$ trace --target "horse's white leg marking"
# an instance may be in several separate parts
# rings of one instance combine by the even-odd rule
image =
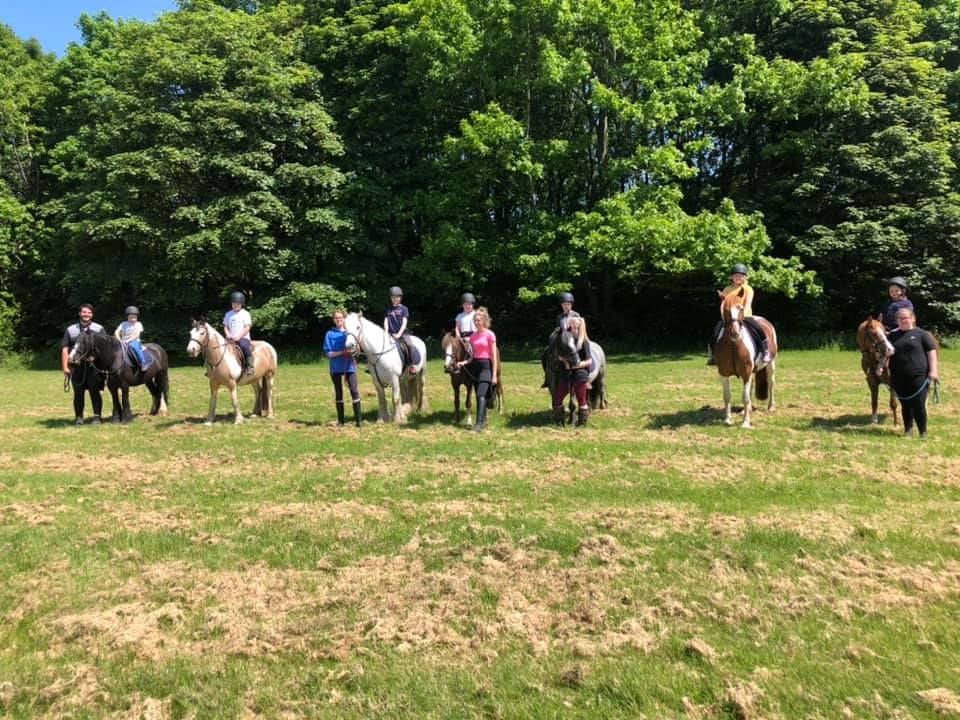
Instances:
[[[377,422],[379,423],[386,422],[389,418],[387,410],[386,394],[385,389],[382,385],[374,380],[374,382],[378,397],[378,415]]]
[[[753,375],[751,374],[743,384],[743,392],[742,396],[743,404],[743,414],[744,418],[742,424],[742,428],[750,428],[751,426],[750,420],[751,402],[751,394],[753,383]]]
[[[266,377],[266,416],[271,419],[275,418],[273,403],[273,397],[274,375],[270,372]]]
[[[212,425],[214,421],[217,401],[217,395],[219,387],[219,383],[211,377],[209,382],[210,386],[210,395],[208,416],[205,425]]]
[[[725,407],[724,424],[728,426],[733,424],[731,413],[731,396],[730,377],[721,377],[723,392],[724,403]]]

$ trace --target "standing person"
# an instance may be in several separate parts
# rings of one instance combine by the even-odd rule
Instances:
[[[744,264],[738,263],[731,267],[730,284],[720,292],[725,297],[742,289],[744,293],[743,314],[743,322],[750,326],[755,335],[759,339],[762,362],[770,363],[772,358],[766,333],[753,316],[752,304],[754,297],[754,291],[747,281],[748,269]],[[715,327],[709,347],[709,357],[706,365],[715,365],[715,347],[723,327],[722,318]]]
[[[223,321],[225,337],[229,342],[233,342],[241,348],[244,358],[245,374],[254,375],[254,367],[250,334],[252,319],[249,313],[245,308],[245,294],[236,290],[230,295],[231,310],[226,313]]]
[[[76,425],[82,425],[85,406],[84,392],[90,393],[93,412],[92,424],[97,425],[101,422],[103,381],[95,367],[84,357],[77,366],[71,367],[69,363],[69,355],[82,332],[92,332],[105,334],[104,329],[100,324],[93,321],[94,309],[90,303],[83,303],[79,310],[79,321],[69,326],[66,330],[62,339],[61,360],[62,371],[73,387],[73,401]]]
[[[544,379],[540,388],[548,388],[549,384],[547,379],[546,368],[546,364],[557,339],[562,331],[567,329],[570,318],[577,318],[581,317],[579,313],[573,310],[575,299],[573,294],[569,292],[563,292],[558,295],[561,312],[556,319],[556,326],[549,336],[548,343],[543,352],[541,358],[541,364],[544,371]]]
[[[914,422],[921,437],[927,437],[927,417],[926,402],[930,384],[938,382],[938,345],[930,333],[916,326],[914,309],[901,307],[896,313],[898,328],[887,336],[893,348],[890,364],[891,384],[901,403],[905,436],[912,436]]]
[[[469,364],[468,371],[476,384],[477,410],[477,421],[473,428],[476,433],[485,430],[488,402],[492,387],[496,385],[498,374],[497,337],[490,328],[491,321],[487,308],[481,307],[474,313],[475,332],[468,338],[472,348],[472,359],[457,362],[459,368]]]
[[[354,358],[346,349],[347,333],[345,329],[346,310],[338,307],[332,315],[334,327],[326,333],[324,340],[324,352],[330,360],[330,375],[335,391],[335,402],[339,427],[345,425],[345,414],[343,392],[343,381],[346,380],[352,400],[354,420],[357,427],[361,427],[361,403],[356,372],[356,363]]]
[[[144,330],[143,326],[139,319],[140,314],[137,306],[128,306],[124,312],[127,319],[117,326],[114,336],[133,351],[138,361],[141,371],[146,370],[150,362],[150,357],[144,354],[140,341],[140,337]]]
[[[569,393],[573,392],[578,404],[577,424],[582,427],[587,424],[590,412],[588,397],[588,385],[592,359],[590,352],[590,345],[585,320],[579,316],[569,318],[567,329],[576,339],[576,355],[563,361],[567,372],[559,373],[553,399],[553,422],[562,426],[564,415],[563,403]]]
[[[415,366],[418,361],[418,357],[408,340],[408,325],[410,317],[410,310],[402,304],[403,292],[399,286],[393,286],[389,289],[391,304],[385,311],[384,316],[383,329],[401,346],[406,364],[412,375],[417,371]]]
[[[454,331],[458,339],[466,340],[477,330],[474,322],[476,298],[472,293],[466,292],[461,295],[461,301],[462,311],[456,315]]]
[[[885,329],[889,333],[898,328],[898,321],[897,317],[898,311],[902,308],[914,310],[913,304],[907,297],[907,284],[902,276],[894,276],[887,281],[888,299],[881,308],[876,318],[884,324]]]

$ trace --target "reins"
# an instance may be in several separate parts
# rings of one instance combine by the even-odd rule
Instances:
[[[399,354],[398,343],[394,341],[390,343],[389,335],[385,333],[384,341],[390,345],[379,352],[368,352],[363,349],[363,319],[359,319],[359,333],[347,333],[355,339],[357,346],[357,352],[353,355],[358,356],[363,356],[367,358],[367,364],[371,369],[374,375],[376,381],[381,387],[385,388],[389,386],[388,384],[383,382],[379,376],[378,367],[380,360],[383,356],[394,350]],[[372,363],[370,358],[377,358]]]

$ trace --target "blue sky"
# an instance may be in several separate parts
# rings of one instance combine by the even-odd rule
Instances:
[[[7,25],[22,39],[37,38],[45,51],[62,55],[69,42],[80,42],[80,34],[75,23],[82,12],[94,15],[104,10],[113,17],[150,21],[163,11],[173,10],[177,7],[174,0],[0,0],[0,23]]]

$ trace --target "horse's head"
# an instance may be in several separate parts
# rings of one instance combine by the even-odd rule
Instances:
[[[744,314],[745,293],[741,287],[739,292],[733,292],[723,297],[721,304],[721,316],[723,320],[724,327],[731,339],[738,340],[740,336]]]
[[[190,338],[186,349],[189,357],[198,357],[203,351],[209,342],[209,325],[203,320],[194,319],[191,323]]]
[[[565,328],[558,335],[555,346],[555,352],[558,359],[565,361],[569,364],[575,364],[579,361],[578,357],[577,336]]]
[[[80,363],[82,359],[86,358],[90,359],[94,356],[96,350],[94,333],[87,328],[80,333],[75,343],[68,356],[68,360],[69,364],[76,365]]]
[[[361,351],[361,347],[363,334],[363,316],[361,312],[354,312],[348,314],[345,319],[344,330],[347,335],[345,343],[345,350],[352,355],[356,355]]]
[[[456,333],[450,332],[442,337],[441,346],[443,353],[443,368],[445,373],[455,373],[460,372],[456,362],[463,360],[466,355],[466,349],[463,340],[457,338]]]
[[[861,351],[872,353],[878,363],[882,362],[893,349],[891,344],[887,338],[886,330],[883,324],[878,318],[868,317],[858,329],[858,341]]]

